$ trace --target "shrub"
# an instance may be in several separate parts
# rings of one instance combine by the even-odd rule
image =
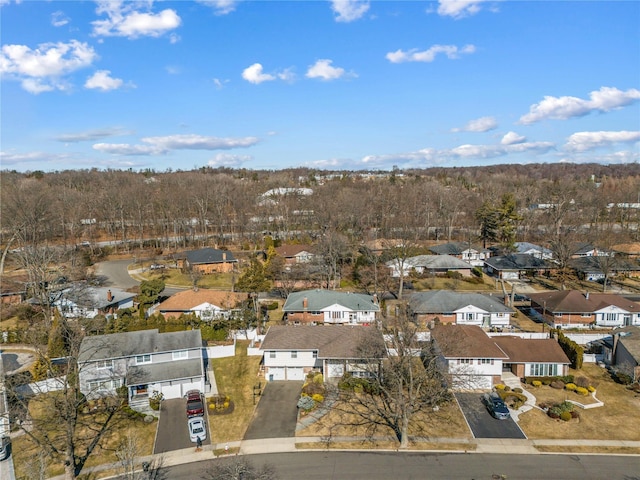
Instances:
[[[152,397],[149,398],[149,404],[151,409],[155,411],[159,411],[161,402],[162,401],[164,397],[162,393],[155,391],[152,396]]]
[[[573,383],[568,383],[565,385],[565,389],[571,391],[575,391],[578,387]]]
[[[519,387],[517,387],[513,389],[513,392],[518,393],[523,393],[523,389]]]
[[[596,391],[596,388],[590,385],[587,388],[588,392],[593,393]]]
[[[499,384],[495,385],[495,387],[497,390],[505,390],[506,385],[502,384]]]
[[[570,411],[563,411],[560,415],[560,419],[566,422],[572,419],[572,416]]]
[[[589,380],[585,377],[584,376],[580,376],[575,379],[575,383],[578,387],[582,387],[587,388],[590,384]]]
[[[536,387],[537,388],[541,387],[542,383],[542,382],[538,380],[535,380],[531,382],[532,386]]]
[[[509,392],[511,389],[512,388],[507,385],[504,386],[504,391],[507,392]]]
[[[557,389],[564,389],[565,385],[561,380],[555,380],[550,383],[550,385],[551,387]]]
[[[315,407],[315,402],[311,397],[305,396],[301,396],[297,404],[297,407],[305,411],[309,411]]]
[[[323,374],[321,373],[316,373],[313,378],[313,383],[320,384],[324,383],[323,382]]]
[[[318,403],[322,403],[324,400],[324,396],[321,394],[315,393],[317,394],[312,395],[312,399],[316,402]]]
[[[482,268],[478,266],[475,266],[472,270],[472,274],[481,279],[482,279],[483,275]]]
[[[585,396],[587,396],[589,392],[587,388],[581,387],[576,387],[575,391],[577,392],[575,393]]]

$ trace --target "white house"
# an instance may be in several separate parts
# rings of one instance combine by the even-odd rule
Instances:
[[[410,295],[408,304],[410,313],[416,321],[424,326],[436,321],[443,323],[452,323],[460,325],[474,325],[482,327],[491,327],[504,328],[510,326],[510,318],[513,310],[505,305],[500,296],[491,296],[475,293],[456,292],[444,290],[435,291],[417,292]]]
[[[244,301],[248,299],[247,293],[221,291],[205,289],[190,289],[176,293],[161,303],[149,309],[148,314],[161,313],[165,318],[178,317],[183,314],[194,314],[203,320],[212,320],[222,318],[229,318],[233,312]]]
[[[534,244],[527,242],[515,242],[516,253],[530,255],[537,258],[542,259],[549,260],[553,259],[553,253],[550,249]]]
[[[438,255],[450,255],[466,262],[473,266],[483,266],[485,260],[491,256],[490,250],[482,247],[478,247],[466,242],[450,242],[448,243],[434,246],[429,248],[432,252]]]
[[[270,326],[260,348],[263,352],[263,363],[266,381],[283,380],[303,380],[306,374],[312,371],[322,373],[326,380],[338,379],[348,372],[355,376],[367,376],[371,370],[369,366],[364,364],[358,349],[364,344],[370,345],[374,342],[380,346],[381,360],[384,356],[384,343],[381,333],[374,327],[288,325],[290,326]]]
[[[136,404],[148,404],[148,399],[156,392],[161,393],[165,399],[180,398],[189,390],[196,389],[205,392],[205,379],[202,338],[199,330],[159,333],[158,329],[84,337],[78,358],[81,392],[91,399],[115,393],[117,388],[126,386],[130,405],[135,409]]]
[[[100,314],[105,315],[111,315],[115,316],[118,309],[132,308],[134,305],[135,294],[111,287],[94,287],[81,284],[77,284],[58,293],[52,303],[64,316],[73,318],[78,317],[89,318],[93,318]]]
[[[291,293],[288,297],[283,307],[284,315],[286,322],[294,324],[334,324],[367,325],[375,324],[380,307],[375,296],[357,293],[315,289]]]
[[[466,277],[471,276],[471,264],[450,255],[418,255],[420,256],[411,257],[404,260],[396,259],[388,261],[386,265],[390,270],[392,277],[399,278],[401,274],[405,277],[414,272],[420,275],[425,274],[439,275],[451,272],[457,272]]]

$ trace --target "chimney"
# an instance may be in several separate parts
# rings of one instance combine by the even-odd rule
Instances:
[[[308,299],[309,298],[305,297],[303,299],[303,309],[306,311],[308,308]]]
[[[585,296],[586,300],[589,300],[589,292],[587,292],[589,291],[585,292]]]
[[[111,302],[113,300],[113,296],[111,291],[110,288],[107,292],[107,301]]]
[[[225,262],[226,262],[227,258],[227,254],[226,251],[223,251],[222,254],[222,261]]]

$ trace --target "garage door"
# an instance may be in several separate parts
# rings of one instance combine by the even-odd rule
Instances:
[[[279,380],[284,380],[286,379],[285,374],[285,368],[283,367],[269,367],[269,369],[267,375],[267,379],[268,381]]]
[[[181,390],[180,385],[173,385],[169,386],[162,386],[162,393],[163,395],[165,400],[179,398],[181,398],[182,394]]]
[[[288,367],[287,370],[287,380],[304,380],[304,371],[302,367]]]

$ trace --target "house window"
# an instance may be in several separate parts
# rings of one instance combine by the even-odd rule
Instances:
[[[140,355],[135,357],[135,360],[136,364],[142,364],[151,363],[151,356],[150,354],[146,354],[144,355]]]
[[[498,318],[502,318],[506,315],[503,313],[497,313],[496,316]]]
[[[582,313],[581,316],[583,318],[590,318],[591,316],[591,314],[589,313]]]
[[[113,360],[104,360],[96,362],[96,368],[99,369],[104,369],[113,368]]]
[[[474,319],[474,314],[472,313],[467,313],[466,316],[466,320],[469,321],[473,321]]]
[[[554,317],[556,317],[560,318],[564,315],[561,313],[554,313]]]
[[[291,357],[292,359],[297,358],[298,358],[298,352],[296,351],[291,351]]]
[[[276,352],[274,351],[270,351],[269,354],[269,358],[276,358]]]
[[[472,360],[467,358],[465,359],[458,359],[458,364],[471,364]]]
[[[557,364],[551,364],[535,363],[530,365],[531,376],[553,376],[557,375]]]
[[[312,357],[315,359],[319,358],[318,357],[318,353],[317,351],[313,351],[312,353]]]
[[[338,312],[334,311],[335,312],[331,312],[331,318],[334,319],[342,319],[342,312]]]
[[[177,360],[188,359],[188,351],[186,350],[180,350],[182,351],[178,351],[172,352],[172,358],[173,360]]]
[[[610,322],[614,322],[618,320],[618,314],[616,313],[606,313],[605,316],[605,321]]]
[[[117,378],[113,379],[109,378],[107,379],[100,379],[89,381],[88,385],[91,390],[110,390],[118,388],[123,385],[123,378]]]
[[[483,358],[485,359],[478,359],[478,363],[479,365],[484,364],[493,364],[493,359],[489,359]]]

